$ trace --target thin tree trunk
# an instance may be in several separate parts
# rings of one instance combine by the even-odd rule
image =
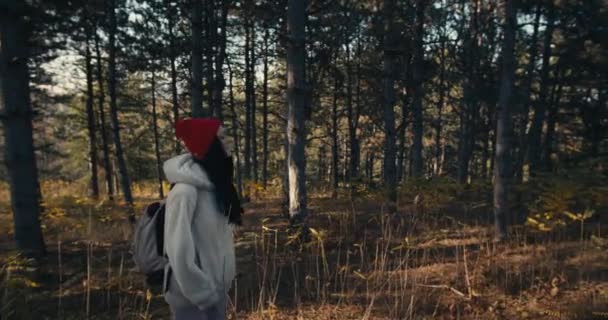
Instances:
[[[305,120],[307,86],[305,61],[306,57],[305,38],[306,5],[304,0],[288,0],[287,19],[289,39],[287,46],[287,73],[288,119],[287,127],[288,147],[289,196],[289,212],[292,223],[304,222],[307,216],[307,199],[305,171],[306,166],[305,155],[306,131]]]
[[[217,30],[216,20],[217,20],[215,8],[215,0],[204,1],[204,7],[205,13],[204,15],[206,43],[205,50],[205,63],[206,65],[204,69],[205,85],[206,98],[210,116],[216,116],[216,104],[214,100],[216,88],[216,84],[214,76],[214,61],[215,55],[214,48],[216,48]]]
[[[337,198],[339,179],[339,156],[338,133],[338,114],[337,109],[338,101],[339,83],[337,69],[334,73],[334,88],[332,106],[331,119],[332,125],[331,129],[332,145],[332,198]],[[337,65],[337,61],[334,59],[334,65]]]
[[[233,73],[232,69],[228,63],[229,75],[229,102],[230,110],[232,118],[232,134],[235,145],[236,167],[236,176],[239,194],[243,196],[243,190],[242,175],[240,153],[240,138],[238,134],[238,129],[239,125],[238,118],[236,111],[235,104],[233,84]]]
[[[214,110],[215,110],[215,114],[219,119],[223,119],[223,94],[225,83],[223,68],[226,53],[227,31],[227,21],[229,1],[227,0],[222,0],[221,17],[221,31],[219,40],[217,41],[219,48],[216,58],[215,73],[215,79],[214,96],[213,100],[215,105]]]
[[[525,93],[523,94],[524,100],[522,107],[523,108],[520,121],[519,120],[518,145],[517,158],[515,164],[515,177],[517,182],[523,182],[523,171],[526,149],[526,131],[529,120],[529,112],[531,100],[532,85],[534,78],[534,74],[538,50],[538,33],[540,22],[542,5],[538,4],[536,10],[532,36],[531,39],[529,57],[528,63],[526,69],[526,75],[525,82],[523,86]]]
[[[458,182],[462,184],[468,183],[470,166],[474,142],[474,135],[473,133],[475,125],[474,121],[477,104],[477,98],[475,95],[475,90],[478,85],[477,77],[478,61],[477,62],[478,50],[477,42],[478,40],[479,0],[475,0],[472,5],[470,34],[466,36],[465,47],[465,54],[464,61],[467,74],[463,92],[464,102],[460,118],[460,125],[458,155]]]
[[[116,19],[116,11],[115,0],[109,0],[108,15],[109,13],[109,69],[108,88],[110,99],[110,109],[113,133],[116,157],[121,184],[123,194],[125,202],[129,205],[130,209],[129,216],[130,221],[134,222],[133,209],[133,200],[131,192],[130,179],[128,173],[120,136],[120,126],[118,116],[116,86],[116,41],[115,39],[117,30]]]
[[[258,171],[258,154],[257,131],[256,119],[257,111],[256,91],[255,82],[255,71],[256,59],[255,48],[256,36],[255,27],[255,23],[252,19],[251,26],[251,35],[250,52],[251,56],[250,63],[250,89],[251,123],[251,140],[252,152],[253,180],[257,183],[259,180]]]
[[[251,163],[251,81],[250,68],[249,66],[251,57],[249,52],[250,50],[251,37],[249,25],[249,22],[246,22],[245,29],[245,77],[245,123],[244,134],[245,138],[244,155],[244,168],[246,180],[251,180],[252,176]]]
[[[173,13],[169,13],[167,18],[169,22],[168,25],[169,38],[170,65],[171,69],[170,73],[171,81],[172,106],[173,114],[173,119],[175,125],[179,118],[179,104],[178,100],[177,79],[176,63],[177,55],[175,46],[175,37],[173,31],[174,22],[174,18]],[[176,137],[175,142],[175,153],[178,154],[181,152],[181,146],[179,141]]]
[[[385,132],[384,161],[384,179],[389,205],[389,212],[393,212],[396,207],[397,194],[396,157],[396,149],[395,114],[394,110],[395,98],[395,91],[394,87],[395,81],[395,69],[397,57],[397,42],[396,29],[393,21],[396,8],[395,0],[386,0],[384,3],[384,20],[385,30],[383,68],[383,101]]]
[[[85,61],[87,90],[86,107],[87,117],[87,124],[89,139],[89,163],[91,171],[90,190],[92,197],[96,199],[99,197],[98,168],[96,131],[94,107],[93,76],[92,57],[90,47],[90,39],[91,27],[86,27],[85,34],[86,32],[85,47]]]
[[[423,38],[424,34],[425,0],[417,0],[416,5],[416,25],[414,47],[415,53],[413,59],[413,104],[413,123],[412,127],[413,131],[412,160],[412,177],[419,177],[423,175],[422,143],[423,133],[423,117],[422,102],[424,96],[423,87],[423,71],[424,55]]]
[[[325,160],[326,156],[325,145],[320,145],[322,146],[319,146],[318,154],[317,167],[317,179],[319,183],[321,186],[325,186]]]
[[[490,118],[492,114],[488,109],[490,108],[485,108],[484,116],[486,117],[481,121],[484,121],[483,131],[482,151],[480,167],[481,171],[481,179],[485,181],[488,177],[488,161],[491,155],[490,152],[490,133],[492,122]]]
[[[398,138],[398,148],[399,152],[397,162],[397,178],[399,182],[405,179],[411,171],[411,149],[408,145],[408,139],[407,135],[408,131],[408,125],[412,122],[410,119],[410,110],[412,106],[411,101],[411,94],[414,90],[412,87],[413,82],[412,70],[412,54],[411,50],[405,50],[403,58],[404,71],[404,75],[403,77],[405,89],[401,91],[401,123],[399,127]],[[407,36],[405,40],[405,46],[410,47],[412,41],[411,36]],[[407,16],[411,15],[409,8],[405,15]],[[408,157],[410,161],[407,161]]]
[[[374,184],[374,169],[375,157],[375,153],[373,152],[369,152],[368,155],[368,183],[370,186]]]
[[[435,166],[433,174],[437,176],[442,174],[442,143],[443,116],[443,112],[445,101],[446,88],[445,86],[446,56],[445,58],[446,45],[446,41],[445,34],[442,34],[440,57],[441,61],[440,63],[439,86],[439,99],[437,109],[437,118],[435,128]]]
[[[563,86],[560,82],[560,78],[558,78],[554,87],[551,102],[549,109],[547,122],[547,130],[545,139],[545,143],[543,153],[543,162],[547,169],[551,170],[553,166],[552,165],[551,155],[552,155],[555,149],[555,136],[558,117],[560,100]]]
[[[346,103],[348,122],[348,135],[350,152],[347,177],[349,183],[351,183],[351,188],[357,174],[356,171],[357,170],[356,155],[354,154],[357,150],[356,141],[356,126],[353,109],[352,88],[352,81],[353,77],[352,70],[352,64],[350,52],[350,44],[346,43],[346,56],[347,60],[346,65]]]
[[[109,200],[113,200],[114,196],[113,169],[110,156],[110,143],[108,137],[108,131],[106,124],[105,108],[104,106],[105,102],[104,81],[102,66],[102,61],[99,42],[99,36],[95,31],[95,44],[97,67],[98,96],[98,103],[102,144],[103,158],[104,172],[105,170],[106,189]]]
[[[530,167],[530,174],[535,175],[540,169],[542,147],[541,142],[543,125],[546,117],[547,96],[549,85],[550,64],[552,35],[553,34],[555,18],[555,10],[552,3],[548,3],[547,25],[544,36],[543,47],[543,53],[541,75],[539,93],[539,98],[535,106],[532,124],[530,128],[528,144],[528,159]]]
[[[164,198],[163,182],[163,176],[161,160],[160,152],[159,139],[158,125],[157,120],[156,91],[156,75],[155,71],[152,71],[151,87],[152,99],[153,128],[155,149],[156,163],[157,175],[159,186],[159,198],[162,199]]]
[[[191,38],[192,46],[191,61],[192,65],[191,76],[191,101],[192,117],[204,117],[205,113],[203,107],[203,93],[202,80],[203,76],[202,63],[202,19],[201,15],[203,10],[201,0],[192,0],[191,23]]]
[[[603,114],[606,107],[606,89],[601,87],[597,89],[597,104],[592,106],[587,107],[589,112],[591,113],[590,121],[584,121],[589,133],[588,146],[588,152],[590,157],[596,157],[599,155],[601,142],[603,137],[602,132],[602,119],[606,119]],[[592,100],[591,93],[592,88],[588,88],[587,98],[590,104]]]
[[[34,148],[32,118],[33,114],[30,97],[28,61],[29,57],[28,46],[28,32],[29,28],[24,19],[27,9],[25,3],[14,1],[9,5],[4,2],[0,7],[0,116],[3,123],[5,147],[5,162],[8,170],[15,235],[14,236],[18,249],[27,255],[38,256],[44,255],[46,251],[39,218],[41,210],[40,204],[41,198]]]
[[[504,240],[507,236],[506,216],[509,212],[508,203],[508,199],[511,176],[510,153],[511,155],[511,126],[510,107],[515,74],[515,60],[514,55],[515,39],[517,28],[516,9],[514,1],[508,0],[503,0],[504,10],[504,36],[502,54],[502,69],[501,84],[498,103],[497,136],[496,163],[497,167],[494,173],[494,215],[495,239],[499,241]]]
[[[399,150],[397,166],[397,177],[398,181],[403,181],[406,177],[406,154],[411,150],[407,144],[407,135],[408,125],[410,121],[408,120],[409,116],[410,109],[409,98],[407,94],[402,94],[401,119],[401,123],[399,133],[399,145],[398,150]]]
[[[349,163],[349,172],[348,176],[351,187],[351,191],[354,187],[353,182],[356,182],[360,176],[358,172],[359,169],[360,157],[359,143],[357,133],[359,119],[360,101],[360,38],[358,30],[357,35],[357,50],[356,48],[357,62],[356,72],[357,76],[355,93],[356,97],[356,110],[353,110],[352,91],[352,81],[353,77],[352,72],[352,60],[350,56],[350,45],[346,45],[347,53],[347,102],[346,104],[347,108],[349,143],[350,148]]]
[[[263,154],[262,175],[263,187],[266,188],[268,180],[268,112],[268,97],[269,65],[269,29],[267,26],[265,29],[264,38],[263,79],[263,102],[262,100],[263,108],[263,129],[262,127],[263,133]]]

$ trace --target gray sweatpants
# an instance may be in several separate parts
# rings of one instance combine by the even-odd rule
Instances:
[[[204,310],[200,310],[198,307],[194,306],[172,309],[174,320],[226,320],[226,299],[224,299],[216,305]]]

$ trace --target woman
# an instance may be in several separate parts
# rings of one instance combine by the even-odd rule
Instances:
[[[172,158],[164,163],[164,170],[167,180],[174,185],[167,198],[166,207],[164,244],[169,263],[165,271],[165,300],[170,304],[175,320],[225,319],[227,294],[235,275],[235,259],[232,224],[241,224],[241,208],[238,196],[232,183],[232,145],[225,135],[220,121],[216,119],[188,119],[178,121],[176,125],[176,134],[189,153]]]

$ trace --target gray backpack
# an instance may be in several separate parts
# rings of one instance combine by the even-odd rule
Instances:
[[[161,287],[163,283],[165,265],[169,262],[163,250],[165,211],[165,201],[155,202],[150,204],[145,208],[143,213],[136,223],[132,246],[133,257],[137,270],[146,275],[146,281],[150,287]]]

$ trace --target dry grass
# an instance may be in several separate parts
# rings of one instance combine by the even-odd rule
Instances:
[[[239,231],[237,247],[238,277],[231,295],[231,317],[241,319],[560,319],[601,319],[601,312],[608,312],[608,242],[602,236],[607,233],[601,219],[587,226],[582,241],[577,228],[557,230],[544,233],[521,227],[513,228],[511,241],[502,245],[491,242],[491,228],[480,215],[484,205],[456,204],[453,197],[442,197],[449,203],[420,207],[403,200],[396,215],[385,215],[379,202],[372,196],[356,200],[315,198],[311,201],[310,242],[300,243],[281,215],[279,201],[267,200],[250,204],[243,229]],[[12,250],[10,236],[2,239],[0,261],[0,318],[8,319],[169,319],[169,312],[161,297],[148,294],[142,277],[134,272],[128,248],[129,227],[126,221],[126,209],[119,204],[89,200],[75,192],[68,195],[58,193],[48,198],[43,220],[49,255],[44,261],[36,262],[22,259]],[[0,222],[3,234],[10,232],[11,216],[7,204],[0,200]],[[154,197],[154,186],[138,187],[139,207]]]

